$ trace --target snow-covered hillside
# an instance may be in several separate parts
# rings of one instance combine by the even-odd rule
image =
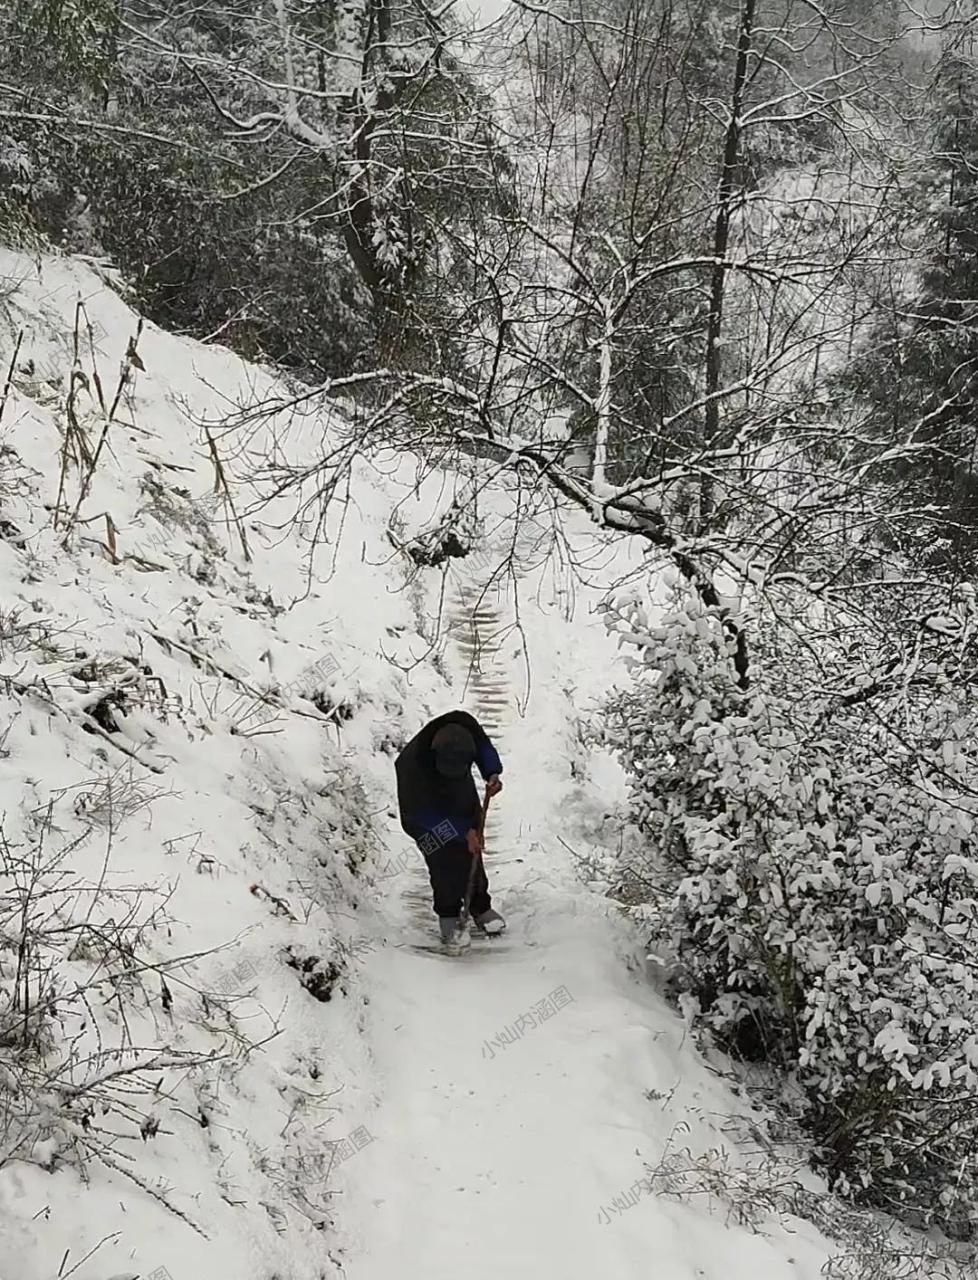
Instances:
[[[418,575],[386,536],[392,511],[408,533],[444,511],[464,477],[432,476],[418,486],[411,460],[362,460],[312,562],[285,498],[250,517],[245,456],[229,436],[208,437],[199,425],[276,389],[274,378],[228,353],[144,327],[109,285],[86,264],[3,253],[0,363],[13,369],[0,420],[0,876],[0,1049],[4,1110],[0,1132],[1,1280],[288,1280],[482,1277],[816,1277],[838,1247],[792,1214],[784,1166],[765,1164],[764,1119],[691,1046],[682,1021],[655,992],[632,926],[610,901],[580,884],[571,851],[593,848],[624,787],[615,765],[581,747],[575,723],[608,684],[616,656],[593,605],[635,554],[564,518],[555,559],[550,529],[529,525],[516,541],[516,572],[490,583],[512,537],[513,492],[503,484],[482,495],[486,554]],[[470,708],[489,728],[503,756],[505,789],[490,812],[487,859],[493,892],[511,927],[505,939],[456,959],[436,955],[421,859],[395,823],[392,757],[428,716],[455,706]],[[313,452],[326,422],[307,418],[293,445]],[[214,484],[227,477],[240,528]],[[130,371],[106,428],[120,375]]]

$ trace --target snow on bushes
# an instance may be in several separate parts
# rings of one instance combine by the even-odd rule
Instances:
[[[633,821],[642,836],[641,865],[623,869],[623,881],[648,887],[635,912],[651,923],[655,942],[679,958],[682,985],[694,995],[701,1023],[742,1055],[776,1062],[791,1071],[806,1096],[806,1119],[836,1189],[960,1232],[978,1206],[978,854],[974,841],[978,794],[978,729],[971,676],[973,607],[966,598],[951,629],[963,639],[918,630],[884,672],[853,680],[854,635],[822,626],[817,648],[760,606],[753,639],[751,688],[739,689],[718,617],[691,593],[677,594],[659,623],[637,596],[616,600],[608,624],[634,652],[635,684],[610,700],[603,736],[629,769]]]

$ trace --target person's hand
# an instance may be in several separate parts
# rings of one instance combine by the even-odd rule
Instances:
[[[502,783],[498,775],[492,775],[487,781],[487,793],[490,798],[498,794],[502,789]]]
[[[479,855],[483,850],[483,841],[478,831],[474,829],[470,829],[466,834],[466,842],[470,853],[474,856]]]

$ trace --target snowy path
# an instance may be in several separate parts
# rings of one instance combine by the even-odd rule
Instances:
[[[85,508],[111,517],[119,556],[82,519],[70,550],[50,526],[69,385],[86,422],[100,428],[102,409],[70,372],[79,297],[93,326],[87,378],[122,361],[139,319],[87,264],[3,250],[0,266],[14,284],[8,355],[21,317],[26,337],[3,426],[15,484],[5,495],[0,580],[8,620],[6,734],[0,736],[6,838],[34,843],[48,801],[59,849],[31,892],[34,905],[90,928],[89,886],[101,885],[115,948],[38,951],[41,978],[59,986],[50,1077],[25,1057],[38,1103],[8,1110],[0,1183],[0,1280],[372,1280],[510,1277],[520,1280],[817,1280],[829,1249],[811,1225],[758,1213],[758,1235],[735,1222],[726,1193],[678,1200],[640,1188],[670,1143],[738,1162],[747,1102],[707,1069],[641,971],[633,937],[612,904],[580,886],[563,843],[600,845],[604,813],[621,799],[621,772],[581,742],[575,715],[594,712],[620,665],[596,608],[610,582],[641,568],[645,550],[562,518],[555,530],[546,504],[527,519],[523,493],[507,482],[486,486],[482,569],[508,561],[513,598],[459,599],[457,652],[427,663],[431,617],[443,581],[388,561],[391,511],[407,509],[413,531],[434,528],[455,495],[437,471],[418,488],[416,460],[405,454],[389,473],[365,456],[353,471],[354,502],[337,505],[313,566],[289,495],[264,510],[246,567],[212,503],[213,468],[199,426],[262,397],[290,399],[293,389],[223,349],[143,328],[144,367],[128,386]],[[506,788],[490,812],[487,861],[495,901],[511,922],[507,937],[457,960],[416,948],[435,939],[424,865],[392,817],[394,738],[453,703],[475,709],[501,747]],[[147,780],[83,721],[94,687],[132,699],[114,746],[152,755],[166,771]],[[247,447],[315,462],[323,435],[288,413],[269,422]],[[135,938],[168,986],[104,974]],[[333,732],[308,713],[311,698],[354,710]],[[78,1122],[98,1114],[89,1139],[118,1161],[82,1155]],[[104,1058],[132,1069],[105,1092]],[[737,1209],[754,1208],[754,1173],[742,1180]],[[350,1157],[327,1168],[333,1141]],[[149,1069],[158,1048],[175,1067]],[[832,1277],[864,1275],[859,1259]],[[274,688],[281,707],[253,695]]]
[[[566,769],[543,707],[555,705],[556,691],[541,677],[522,720],[511,706],[505,674],[490,668],[465,698],[466,705],[484,715],[500,746],[507,784],[491,817],[487,861],[494,900],[510,921],[508,934],[497,943],[475,942],[469,954],[454,959],[413,949],[432,940],[434,923],[421,859],[397,880],[386,907],[387,944],[368,958],[363,979],[370,996],[367,1024],[381,1102],[369,1127],[376,1140],[344,1165],[339,1216],[353,1235],[343,1252],[346,1280],[532,1277],[678,1280],[698,1276],[730,1280],[817,1275],[817,1265],[801,1270],[763,1239],[743,1232],[734,1258],[723,1222],[688,1205],[642,1196],[621,1214],[609,1207],[646,1174],[643,1158],[655,1164],[679,1121],[697,1109],[713,1110],[718,1086],[683,1045],[682,1027],[628,964],[626,935],[610,904],[579,887],[553,830]],[[554,1012],[527,1020],[513,1044],[495,1038],[547,1001]]]

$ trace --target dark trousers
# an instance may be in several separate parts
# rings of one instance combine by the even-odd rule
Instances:
[[[438,917],[457,917],[461,913],[472,863],[472,856],[465,841],[452,841],[424,856],[428,867],[433,896],[433,908]],[[471,916],[475,917],[490,909],[491,901],[486,873],[480,859],[475,874],[470,909]]]

